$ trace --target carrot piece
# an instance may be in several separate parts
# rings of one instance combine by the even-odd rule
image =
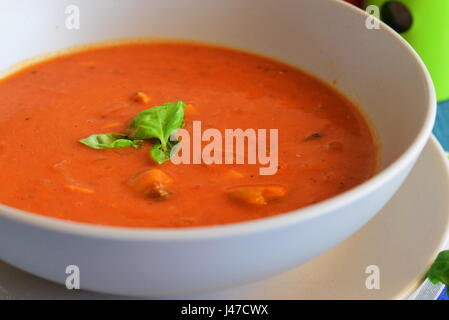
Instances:
[[[286,189],[280,186],[273,185],[271,186],[267,186],[263,187],[262,193],[264,198],[267,202],[280,199],[286,195]]]
[[[168,188],[174,180],[160,169],[151,169],[139,173],[134,176],[128,180],[128,184],[132,189],[141,194],[154,198],[159,199],[163,199],[167,198],[171,194]]]
[[[134,94],[133,99],[134,101],[143,103],[144,104],[148,104],[151,100],[150,96],[147,94],[143,92],[139,91]]]
[[[64,187],[71,191],[87,194],[92,194],[96,192],[92,189],[84,187],[82,187],[74,185],[67,185]]]
[[[243,203],[253,205],[265,205],[272,201],[280,199],[284,197],[287,191],[283,187],[274,185],[268,185],[266,186],[252,186],[238,187],[232,188],[227,191],[228,196],[233,200]]]
[[[197,108],[191,104],[187,104],[185,108],[184,107],[184,112],[187,114],[198,114],[199,112]]]
[[[263,196],[261,191],[259,188],[247,187],[245,188],[238,188],[228,191],[228,196],[232,199],[242,203],[250,204],[255,205],[266,205],[267,203]]]

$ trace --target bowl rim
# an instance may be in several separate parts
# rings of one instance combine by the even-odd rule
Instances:
[[[208,238],[229,237],[254,233],[271,230],[321,217],[345,206],[349,200],[354,201],[363,197],[380,187],[386,181],[393,179],[396,174],[408,166],[420,153],[429,139],[436,115],[436,95],[432,79],[424,63],[410,44],[385,23],[380,22],[382,32],[386,32],[396,39],[411,56],[420,69],[426,84],[426,90],[428,94],[427,111],[424,122],[413,141],[401,155],[392,163],[369,179],[357,186],[336,196],[309,206],[273,216],[259,219],[221,225],[180,228],[141,228],[100,225],[91,224],[60,219],[41,215],[0,204],[0,219],[6,219],[55,232],[97,238],[137,241],[150,240],[156,241],[195,240]],[[343,7],[364,18],[368,18],[370,14],[344,1],[331,1],[334,5]]]

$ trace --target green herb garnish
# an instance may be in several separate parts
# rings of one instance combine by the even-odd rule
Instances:
[[[161,164],[169,160],[170,158],[170,154],[172,147],[169,142],[167,149],[163,150],[162,148],[162,144],[160,142],[156,142],[152,147],[150,150],[150,154],[154,161],[155,161],[159,164]]]
[[[180,128],[184,125],[184,109],[186,105],[181,101],[173,103],[166,103],[162,105],[148,109],[140,113],[132,120],[128,130],[128,137],[135,139],[157,139],[158,141],[154,143],[150,151],[150,155],[157,163],[161,164],[170,159],[170,153],[175,143],[170,141],[170,135],[176,130]]]
[[[161,164],[169,160],[171,151],[177,142],[170,141],[170,135],[175,131],[184,125],[184,109],[186,105],[181,101],[172,103],[168,103],[145,110],[138,114],[131,122],[126,134],[110,133],[92,135],[79,141],[89,147],[96,149],[121,148],[131,146],[135,148],[140,148],[142,140],[155,140],[150,150],[150,155],[155,162]]]
[[[447,250],[439,253],[439,254],[427,274],[427,278],[434,284],[438,284],[440,282],[449,287],[449,250]]]
[[[142,140],[134,140],[128,139],[125,134],[113,133],[107,133],[103,134],[95,134],[88,137],[80,140],[81,143],[91,148],[96,149],[101,149],[118,148],[129,147],[131,146],[135,148],[140,148]]]

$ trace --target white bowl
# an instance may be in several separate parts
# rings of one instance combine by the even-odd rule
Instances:
[[[155,1],[141,0],[92,1],[86,0],[71,1],[80,7],[81,26],[80,30],[67,30],[64,25],[66,1],[42,0],[11,3],[0,11],[0,36],[4,44],[0,53],[0,69],[5,69],[23,59],[70,46],[116,38],[147,36],[187,38],[223,44],[268,55],[296,65],[329,82],[337,79],[337,88],[361,106],[378,132],[382,157],[380,172],[360,186],[331,199],[306,208],[270,218],[224,226],[165,230],[102,227],[62,221],[32,214],[0,205],[0,259],[31,273],[63,284],[67,276],[65,272],[67,265],[76,265],[80,268],[81,288],[109,293],[144,296],[171,296],[232,286],[270,276],[298,265],[326,251],[354,233],[378,212],[396,191],[414,164],[430,135],[435,115],[434,88],[425,66],[409,45],[383,23],[378,31],[365,28],[367,15],[362,11],[336,0],[229,0],[225,1],[193,0],[186,1],[174,0]]]

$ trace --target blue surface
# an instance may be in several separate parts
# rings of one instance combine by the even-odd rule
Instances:
[[[448,101],[440,102],[437,107],[437,113],[436,122],[434,127],[433,132],[447,153],[449,150],[449,99]],[[447,293],[447,286],[436,300],[449,300]]]
[[[448,290],[447,286],[442,292],[437,299],[438,300],[449,300],[449,296],[447,294],[447,288]]]
[[[438,104],[437,109],[437,115],[436,122],[434,127],[433,132],[445,150],[449,153],[449,100],[447,100]]]

